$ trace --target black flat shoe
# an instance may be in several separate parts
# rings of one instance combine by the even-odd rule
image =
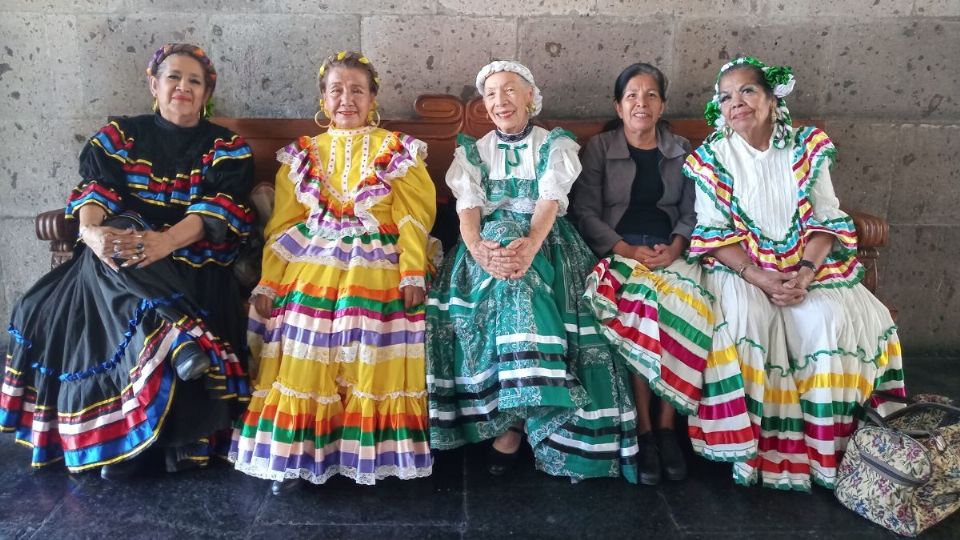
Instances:
[[[134,458],[107,465],[102,466],[100,470],[100,475],[103,480],[111,481],[115,482],[120,481],[120,482],[128,480],[136,474],[140,468],[140,461]]]
[[[298,478],[288,479],[281,481],[273,481],[271,484],[271,493],[275,496],[284,496],[300,489],[305,483],[304,479]]]
[[[676,434],[673,429],[656,429],[656,439],[664,473],[667,478],[672,481],[683,481],[687,476],[687,463],[682,449],[677,441]]]
[[[661,461],[656,442],[652,432],[647,432],[638,436],[638,441],[639,451],[637,456],[639,473],[639,480],[641,484],[649,486],[654,486],[659,484],[661,480]]]
[[[211,364],[209,357],[196,342],[191,341],[183,345],[176,354],[174,360],[174,366],[178,376],[182,380],[187,381],[196,379],[200,377],[210,368]]]
[[[491,445],[487,455],[487,471],[493,476],[502,476],[512,469],[516,463],[522,441],[514,452],[510,453],[501,452]],[[518,428],[511,426],[509,430],[522,435],[522,431]]]

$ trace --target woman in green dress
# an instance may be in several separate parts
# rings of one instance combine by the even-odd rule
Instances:
[[[549,131],[529,122],[541,109],[541,95],[529,70],[516,62],[496,61],[481,69],[475,82],[496,129],[477,139],[461,135],[446,180],[457,200],[461,239],[447,257],[430,294],[427,309],[427,341],[428,385],[432,448],[446,449],[494,438],[488,465],[491,474],[502,475],[511,467],[525,435],[534,451],[537,468],[550,474],[578,479],[619,475],[636,483],[635,414],[626,373],[617,369],[613,352],[604,342],[583,298],[584,279],[597,260],[566,219],[567,195],[581,168],[573,135],[559,128]]]

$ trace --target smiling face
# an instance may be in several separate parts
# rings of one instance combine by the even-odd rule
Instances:
[[[187,55],[175,54],[166,58],[157,70],[157,76],[150,76],[150,87],[152,95],[156,98],[160,114],[163,118],[180,127],[193,127],[199,122],[200,113],[209,96],[209,91],[205,82],[205,72],[199,61]]]
[[[776,101],[759,80],[758,75],[753,69],[732,69],[722,76],[719,83],[719,104],[724,118],[734,131],[748,140],[768,140],[773,131],[773,118]]]
[[[624,124],[624,129],[634,135],[638,136],[649,133],[656,128],[657,123],[663,114],[665,103],[660,93],[659,86],[655,78],[649,74],[643,73],[632,77],[624,88],[622,99],[614,104],[618,115]]]
[[[325,108],[335,127],[342,129],[354,129],[366,125],[368,116],[374,104],[375,95],[372,91],[370,76],[367,71],[361,69],[338,66],[332,68],[325,78],[322,97]]]
[[[526,125],[529,119],[529,106],[533,102],[534,94],[533,86],[528,83],[518,74],[505,71],[492,74],[485,79],[483,96],[484,104],[489,117],[500,131],[509,134],[519,133]]]

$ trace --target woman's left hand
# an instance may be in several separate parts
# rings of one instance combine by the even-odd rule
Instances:
[[[811,269],[806,267],[802,267],[797,271],[797,275],[792,279],[783,284],[784,288],[791,289],[807,290],[815,278],[815,272]]]
[[[125,268],[143,268],[168,256],[174,251],[175,247],[173,242],[169,235],[163,232],[147,231],[140,231],[120,239],[118,257],[125,261],[120,267]]]
[[[668,267],[679,257],[683,249],[682,245],[670,243],[672,244],[656,244],[653,248],[657,255],[648,258],[643,262],[648,268],[657,269]]]
[[[520,279],[527,271],[530,267],[533,260],[540,248],[540,243],[528,237],[520,237],[508,244],[506,248],[513,251],[514,255],[509,262],[515,266],[513,273],[509,275],[509,279]]]
[[[410,309],[424,303],[425,299],[425,289],[422,287],[409,285],[402,288],[401,291],[403,296],[405,309]]]

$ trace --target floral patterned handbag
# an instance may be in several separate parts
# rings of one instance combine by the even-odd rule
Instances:
[[[909,403],[906,407],[884,417],[867,406],[867,415],[874,425],[866,422],[854,433],[838,471],[835,494],[842,504],[864,517],[901,535],[914,536],[941,521],[960,508],[960,407],[954,406],[948,397],[922,394],[911,400],[883,393],[884,399]]]

